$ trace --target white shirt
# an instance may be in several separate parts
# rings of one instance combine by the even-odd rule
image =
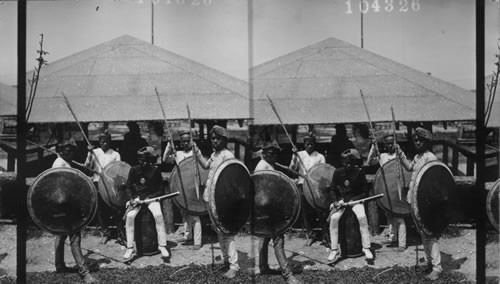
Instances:
[[[385,153],[381,153],[380,155],[379,162],[380,166],[382,166],[386,163],[393,159],[397,158],[397,156],[395,152],[393,154]]]
[[[265,170],[275,170],[273,166],[263,159],[261,159],[257,165],[254,170],[254,172]]]
[[[121,160],[120,155],[120,154],[112,149],[108,149],[105,153],[101,148],[98,148],[93,150],[95,156],[99,162],[98,164],[96,161],[92,160],[93,164],[90,164],[91,156],[90,152],[85,162],[85,164],[91,167],[98,173],[94,173],[93,177],[93,181],[96,182],[99,180],[99,174],[96,174],[102,172],[102,170],[99,166],[105,167],[112,162]]]
[[[413,160],[410,164],[410,170],[412,171],[412,175],[409,187],[411,191],[412,190],[414,186],[415,180],[420,169],[428,162],[438,160],[436,156],[431,152],[429,151],[425,151],[424,153],[415,155],[414,159]],[[410,196],[411,192],[409,192],[407,196],[407,200],[409,204],[410,202]]]
[[[377,160],[380,165],[381,166],[393,159],[397,158],[396,152],[390,154],[386,152],[380,154],[380,157],[376,157],[375,155],[376,151],[375,150],[374,145],[372,145],[368,156],[367,161],[369,165],[373,165],[373,163]],[[374,160],[373,161],[373,162],[370,161]]]
[[[54,162],[53,161],[52,168],[66,167],[70,167],[71,169],[71,165],[62,158],[59,155]]]
[[[291,160],[290,167],[291,169],[299,171],[300,174],[305,176],[307,173],[307,171],[317,164],[325,163],[325,159],[324,155],[321,154],[315,151],[314,151],[310,154],[306,153],[308,152],[304,150],[303,151],[299,151],[296,156],[295,154]],[[304,180],[303,178],[299,176],[298,180],[298,184],[303,184]],[[301,158],[299,159],[303,162],[305,169],[302,166],[298,158],[297,159],[297,155]]]
[[[176,163],[178,164],[183,160],[189,157],[193,156],[193,152],[192,149],[186,152],[182,150],[176,151],[175,157],[174,158]],[[169,163],[173,162],[172,161],[172,157],[171,155],[167,155],[171,150],[171,146],[170,142],[168,142],[164,153],[164,162]]]
[[[206,189],[210,188],[211,184],[212,184],[214,175],[216,170],[221,163],[229,159],[235,158],[233,153],[226,149],[216,152],[212,153],[210,158],[208,161],[209,167],[209,171],[207,180],[206,185]],[[204,197],[203,195],[204,200],[208,202],[208,194],[209,190],[205,190],[204,193]]]

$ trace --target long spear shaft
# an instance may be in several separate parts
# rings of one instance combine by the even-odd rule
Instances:
[[[281,125],[293,148],[293,149],[297,149],[282,120],[273,102],[269,96],[268,94],[267,96],[268,100],[273,111],[277,117]],[[305,174],[306,178],[304,178],[305,183],[306,182],[308,190],[310,191],[311,196],[314,196],[312,192],[312,188],[310,183],[309,180],[307,170],[304,163],[302,159],[299,154],[294,152],[295,156],[297,157],[301,167],[304,169]],[[315,203],[315,199],[313,197],[311,202]],[[318,206],[314,206],[318,208],[320,207]]]
[[[76,122],[79,128],[84,139],[89,147],[92,147],[92,145],[89,140],[84,131],[75,113],[72,108],[70,103],[68,99],[65,95],[64,92],[61,91],[61,93],[64,99],[67,106]],[[90,150],[91,154],[102,172],[103,168],[94,152],[95,151]]]
[[[374,141],[374,146],[377,153],[378,158],[380,155],[379,149],[377,144],[377,140],[375,135],[375,131],[370,116],[365,100],[362,90],[360,88],[360,93],[363,103],[368,119],[370,127],[370,130],[372,134],[372,137]]]
[[[194,142],[192,137],[191,118],[189,106],[190,105],[186,104],[188,116],[188,120],[190,137],[190,141],[192,148],[194,158],[193,163],[194,161],[194,174],[195,174],[194,178],[196,194],[197,198],[199,199],[200,192],[200,188],[201,180],[197,156],[195,152],[194,154]]]
[[[161,109],[165,124],[167,129],[167,133],[172,146],[172,150],[173,150],[175,154],[175,150],[176,151],[174,143],[172,134],[170,130],[166,116],[165,110],[164,109],[160,98],[159,93],[156,87],[155,88],[155,92],[159,103],[160,109]]]
[[[374,147],[377,154],[377,157],[380,162],[380,152],[378,146],[377,140],[375,134],[375,132],[370,116],[364,96],[362,91],[360,88],[360,93],[361,97],[368,119],[370,127],[370,130],[372,134],[372,138],[374,142]],[[385,172],[383,167],[381,164],[380,170],[381,168],[382,175],[384,182],[384,188],[387,199],[389,206],[390,211],[393,212],[392,202],[391,201],[385,177]]]
[[[176,152],[175,146],[172,134],[169,127],[165,111],[162,104],[157,88],[155,86],[155,93],[157,97],[160,107],[164,120],[167,130],[168,138],[170,141],[172,148],[173,153],[177,153]],[[181,188],[183,195],[182,194],[185,204],[187,205],[186,191],[184,187],[184,182],[183,184],[182,180],[181,170],[177,162],[174,164],[178,171],[181,182],[180,181]],[[195,154],[193,151],[193,155],[195,156]]]
[[[60,156],[57,152],[51,149],[41,145],[29,140],[26,140],[26,142],[27,142],[42,149],[55,155]],[[98,172],[86,166],[85,165],[74,160],[71,160],[71,162],[77,165],[93,172],[94,173],[98,173]]]
[[[392,105],[391,106],[392,124],[393,132],[393,136],[394,140],[393,145],[395,153],[396,151],[397,163],[396,161],[397,169],[397,187],[400,200],[402,200],[402,191],[400,183],[400,180],[402,176],[402,171],[400,163],[400,157],[398,152],[396,148],[397,143],[396,137],[396,129],[395,116],[394,111]]]
[[[80,130],[83,137],[90,149],[91,149],[92,145],[89,140],[84,131],[75,113],[72,108],[70,103],[68,99],[65,95],[64,92],[60,91],[68,108],[76,122]],[[109,177],[104,173],[104,169],[96,155],[94,151],[90,150],[90,152],[92,156],[94,161],[95,161],[99,168],[99,173],[97,174],[101,177],[105,177],[111,180],[113,179]],[[103,181],[102,185],[103,184],[106,189],[105,191],[109,199],[109,192],[107,184]],[[117,192],[112,189],[112,191],[116,197],[118,196]]]

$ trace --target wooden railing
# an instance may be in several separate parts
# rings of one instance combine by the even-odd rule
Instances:
[[[450,167],[454,175],[464,175],[459,171],[460,158],[463,157],[466,159],[466,165],[465,176],[474,176],[474,170],[478,159],[474,149],[466,145],[458,144],[445,140],[438,140],[433,142],[433,146],[435,147],[441,144],[443,153],[442,160],[443,163]],[[499,150],[491,147],[486,151],[485,156],[484,155],[485,160],[496,159],[496,164],[495,161],[492,165],[498,167],[500,160]],[[449,152],[451,151],[451,165],[450,163]]]

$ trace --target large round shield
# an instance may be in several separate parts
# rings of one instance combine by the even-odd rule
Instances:
[[[324,163],[320,164],[317,164],[310,168],[307,173],[308,181],[305,180],[303,186],[303,193],[306,200],[313,208],[323,211],[328,211],[330,204],[335,200],[330,200],[328,189],[331,184],[332,179],[335,168],[329,164]]]
[[[124,209],[126,204],[129,199],[126,192],[126,184],[128,179],[128,175],[131,167],[128,163],[121,161],[113,161],[104,167],[103,171],[98,182],[98,190],[100,195],[105,203],[112,208],[119,209]]]
[[[500,211],[499,206],[500,184],[500,179],[499,179],[494,183],[493,187],[489,190],[486,201],[486,208],[488,217],[491,223],[496,229],[498,232],[499,228],[499,219]]]
[[[457,199],[455,189],[455,182],[452,173],[446,165],[439,161],[431,161],[422,166],[420,170],[416,173],[415,179],[411,185],[409,195],[412,215],[414,219],[418,230],[429,236],[440,235],[448,225],[452,219]]]
[[[397,217],[405,217],[411,215],[411,209],[403,193],[406,191],[403,189],[408,187],[411,179],[411,172],[406,170],[398,159],[394,159],[385,163],[376,173],[373,184],[374,195],[381,194],[385,195],[381,198],[377,199],[377,204],[385,211]],[[401,199],[398,189],[398,184],[402,192]]]
[[[58,235],[66,235],[76,233],[82,230],[93,218],[97,209],[97,192],[90,178],[77,169],[71,168],[53,168],[42,172],[34,181],[28,191],[27,198],[27,205],[30,216],[37,225],[48,232]]]
[[[279,235],[283,233],[297,221],[300,210],[300,193],[294,182],[284,174],[280,172],[270,170],[256,171],[252,176],[254,187],[254,213],[251,219],[250,227],[254,235],[265,238]]]
[[[245,165],[240,161],[236,159],[230,159],[221,163],[217,168],[214,173],[213,179],[211,183],[207,188],[208,192],[208,207],[209,215],[214,225],[222,232],[228,234],[235,234],[241,229],[248,219],[253,205],[253,197],[254,197],[252,180],[249,172]]]
[[[202,167],[198,167],[200,175],[200,185],[198,194],[196,193],[195,178],[195,163],[194,157],[188,157],[180,162],[178,166],[174,167],[170,179],[170,187],[173,192],[177,191],[180,193],[173,200],[179,208],[190,215],[200,216],[208,214],[206,202],[203,199],[203,195],[208,175],[208,170],[203,169]]]

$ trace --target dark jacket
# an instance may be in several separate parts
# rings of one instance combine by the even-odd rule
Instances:
[[[348,169],[343,167],[335,170],[330,188],[330,197],[334,200],[338,200],[342,199],[346,202],[358,200],[364,198],[368,196],[368,184],[364,173],[361,168],[354,167]]]
[[[126,187],[127,194],[130,199],[134,199],[138,197],[142,200],[149,198],[152,198],[160,196],[163,194],[162,182],[163,182],[160,170],[155,166],[150,165],[143,167],[140,164],[131,168],[129,174]]]

